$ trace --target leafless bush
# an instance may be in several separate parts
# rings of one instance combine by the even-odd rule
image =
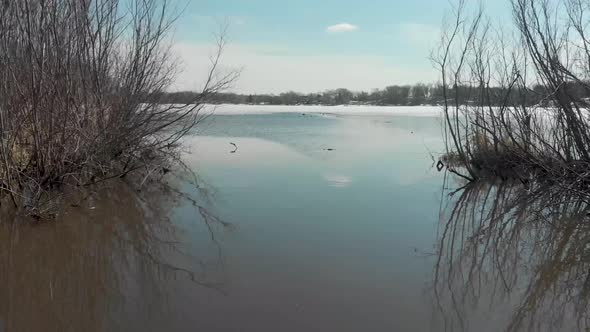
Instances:
[[[176,18],[168,0],[23,0],[2,2],[0,6],[0,166],[1,189],[17,207],[25,207],[32,214],[42,215],[50,210],[56,192],[65,186],[86,186],[139,171],[148,175],[166,172],[177,155],[178,140],[198,123],[203,102],[212,94],[226,88],[237,76],[236,72],[221,74],[218,69],[220,58],[225,42],[223,32],[219,40],[217,52],[212,58],[211,70],[197,99],[186,105],[161,105],[157,98],[172,82],[176,69],[169,47],[169,32]]]
[[[498,25],[486,17],[481,6],[471,13],[465,0],[460,0],[455,9],[454,19],[447,27],[442,39],[441,48],[433,54],[433,59],[440,70],[444,92],[445,134],[449,153],[461,161],[463,172],[454,168],[455,172],[471,180],[491,175],[525,178],[541,174],[549,177],[588,178],[587,167],[590,163],[590,126],[587,100],[582,97],[590,92],[590,41],[588,37],[590,2],[583,0],[556,1],[552,0],[511,0],[514,25]],[[531,103],[539,100],[543,102],[536,104]]]

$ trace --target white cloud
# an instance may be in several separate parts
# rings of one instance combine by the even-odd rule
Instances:
[[[334,25],[330,26],[325,30],[330,33],[339,33],[350,32],[355,31],[359,29],[359,27],[355,25],[347,23],[341,23]]]
[[[295,91],[304,93],[324,91],[328,89],[345,88],[357,91],[369,91],[375,88],[382,88],[388,85],[435,81],[438,75],[427,60],[415,65],[393,61],[390,57],[384,56],[362,55],[356,56],[332,54],[315,55],[298,53],[294,55],[289,49],[275,45],[255,44],[236,44],[228,44],[222,59],[222,62],[226,69],[233,68],[243,68],[242,75],[232,90],[243,93],[278,93],[288,91]],[[210,64],[208,57],[215,46],[207,44],[179,43],[173,46],[173,52],[182,60],[178,78],[172,88],[174,90],[199,90]]]
[[[432,25],[417,23],[402,23],[397,27],[398,37],[403,39],[416,46],[431,47],[440,40],[441,30],[437,27]]]

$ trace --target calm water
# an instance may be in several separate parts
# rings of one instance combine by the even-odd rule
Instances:
[[[19,331],[432,331],[575,330],[586,327],[584,295],[588,267],[585,263],[588,242],[582,225],[547,229],[539,219],[561,220],[564,215],[587,213],[577,204],[563,205],[553,214],[531,216],[549,206],[543,194],[517,205],[518,191],[484,185],[447,195],[461,184],[436,171],[431,156],[443,151],[439,117],[370,115],[290,114],[220,115],[209,117],[200,130],[187,140],[186,163],[199,175],[198,187],[174,180],[196,202],[151,191],[142,193],[142,200],[120,187],[94,196],[79,207],[68,207],[59,223],[36,226],[6,226],[0,229],[2,295],[0,299],[0,330]]]

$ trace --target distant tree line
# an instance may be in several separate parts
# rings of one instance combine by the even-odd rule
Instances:
[[[220,104],[292,105],[373,105],[394,106],[443,105],[445,101],[442,84],[416,84],[414,85],[397,85],[389,86],[383,89],[376,89],[370,92],[355,92],[344,88],[316,93],[303,94],[292,91],[278,94],[253,94],[217,93],[207,98],[213,103]],[[539,104],[546,105],[550,102],[551,91],[546,91],[545,87],[538,85],[517,93],[512,89],[488,86],[480,87],[471,85],[447,86],[446,93],[448,101],[451,105],[458,102],[463,105],[503,105],[516,102],[530,106]],[[200,98],[198,92],[183,91],[163,93],[158,96],[158,102],[165,103],[185,104]],[[575,93],[578,100],[590,98],[590,92],[585,85],[571,82],[570,91]],[[484,95],[480,92],[485,89]]]
[[[219,93],[213,96],[209,99],[216,103],[243,104],[292,105],[352,105],[356,104],[363,105],[417,105],[438,103],[442,103],[442,88],[436,85],[418,84],[414,85],[390,86],[382,90],[376,89],[370,92],[355,92],[344,88],[309,94],[299,93],[293,91],[277,94],[253,94]],[[185,103],[198,97],[198,93],[194,92],[185,91],[165,93],[161,96],[160,101],[164,103]]]

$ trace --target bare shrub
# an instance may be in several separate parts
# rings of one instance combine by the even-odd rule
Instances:
[[[0,6],[0,175],[2,192],[9,195],[14,205],[27,208],[29,213],[40,215],[50,211],[54,197],[65,186],[83,187],[116,177],[122,177],[134,171],[141,171],[148,175],[166,171],[177,157],[179,140],[198,123],[202,106],[209,96],[227,87],[237,76],[237,72],[220,73],[218,67],[225,40],[222,34],[202,91],[189,105],[164,105],[159,103],[159,97],[170,85],[177,69],[170,51],[169,32],[176,18],[168,0],[24,0],[19,1],[4,1]]]
[[[456,5],[454,19],[447,27],[443,36],[440,49],[434,52],[433,59],[440,70],[444,95],[445,135],[448,151],[461,159],[462,169],[452,170],[470,180],[509,173],[513,177],[526,178],[542,174],[550,177],[587,178],[590,173],[584,170],[590,162],[590,130],[587,97],[590,91],[590,41],[587,36],[590,19],[588,2],[583,0],[554,1],[550,0],[511,0],[514,25],[497,24],[485,15],[481,6],[470,12],[467,2],[462,0]]]

